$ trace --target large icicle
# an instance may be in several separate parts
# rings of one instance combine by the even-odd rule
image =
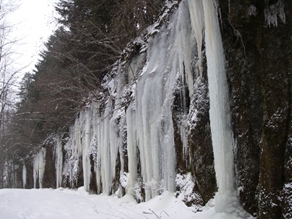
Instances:
[[[111,97],[106,105],[104,113],[103,112],[103,117],[99,117],[98,125],[98,129],[97,140],[98,138],[97,147],[97,184],[99,192],[102,185],[103,194],[104,193],[109,195],[111,192],[111,187],[114,173],[115,161],[112,156],[114,152],[113,151],[115,146],[112,142],[116,139],[111,139],[111,137],[115,138],[114,134],[110,132],[112,132],[110,124],[110,119],[112,112],[112,101]]]
[[[202,7],[202,1],[200,0],[188,0],[188,1],[190,12],[191,23],[194,36],[195,36],[197,48],[198,60],[197,64],[199,69],[199,74],[202,78],[203,66],[203,55],[202,51],[203,39],[203,31],[204,25],[203,21],[204,17]]]
[[[33,170],[34,188],[38,187],[37,186],[37,181],[38,179],[39,187],[40,188],[42,188],[43,179],[45,168],[46,159],[45,161],[46,151],[46,149],[44,148],[42,148],[35,157],[33,163]]]
[[[228,93],[228,87],[225,69],[225,62],[222,42],[217,13],[217,4],[216,0],[202,0],[205,19],[205,38],[207,62],[210,103],[210,122],[214,155],[216,176],[218,188],[215,198],[215,206],[216,212],[236,213],[242,217],[248,217],[248,215],[242,208],[239,203],[235,188],[234,173],[234,159],[233,154],[234,142],[230,120],[230,109]]]
[[[135,119],[135,111],[133,108],[133,104],[130,104],[130,105],[127,110],[126,114],[127,132],[127,140],[128,160],[129,172],[130,174],[128,183],[127,188],[127,194],[131,195],[132,197],[134,194],[134,186],[136,182],[137,178],[137,145],[135,137],[135,126],[136,128]]]
[[[55,160],[56,174],[56,188],[62,187],[61,186],[62,182],[62,178],[63,162],[63,154],[61,141],[61,137],[59,136],[57,136],[56,141],[56,146],[55,150],[56,156]]]
[[[234,195],[235,190],[234,183],[233,156],[233,146],[234,144],[230,124],[230,112],[225,69],[225,63],[222,45],[215,4],[213,0],[204,0],[203,5],[205,17],[205,38],[206,48],[208,79],[209,85],[210,107],[210,120],[215,163],[215,168],[218,187],[219,189],[216,197],[217,202],[216,209],[221,212],[225,207],[227,202],[229,202],[229,197]]]
[[[25,163],[24,162],[22,172],[22,176],[23,188],[27,187],[26,186],[27,178],[27,171]]]
[[[92,119],[91,112],[91,107],[89,106],[87,106],[85,112],[84,111],[85,116],[84,123],[85,121],[84,128],[84,144],[82,141],[83,145],[83,153],[82,157],[83,169],[84,187],[86,191],[89,191],[90,178],[91,174],[90,167],[90,150],[89,152],[91,139],[90,131],[91,119]]]

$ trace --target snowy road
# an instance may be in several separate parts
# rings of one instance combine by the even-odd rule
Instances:
[[[214,214],[214,207],[205,207],[203,213],[194,213],[195,209],[186,207],[182,202],[177,199],[170,193],[166,193],[151,200],[145,203],[138,204],[131,198],[127,196],[120,199],[112,196],[100,195],[90,195],[81,188],[77,190],[59,189],[55,190],[49,189],[34,189],[30,190],[14,189],[0,189],[0,219],[205,219],[210,218],[235,219],[236,217],[224,214]]]

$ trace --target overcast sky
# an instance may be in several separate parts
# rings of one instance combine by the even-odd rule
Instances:
[[[14,0],[14,4],[17,6],[14,12],[10,13],[7,20],[12,27],[12,31],[9,36],[10,40],[18,40],[13,46],[11,50],[14,54],[13,58],[14,60],[13,65],[15,69],[19,69],[28,66],[22,70],[23,75],[26,72],[31,72],[37,62],[40,51],[44,49],[43,45],[56,28],[57,25],[55,21],[56,13],[54,10],[54,6],[58,0]]]

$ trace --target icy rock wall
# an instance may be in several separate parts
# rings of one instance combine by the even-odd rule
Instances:
[[[236,183],[240,200],[246,210],[260,218],[291,218],[292,214],[291,191],[289,187],[291,180],[291,132],[291,98],[292,94],[291,83],[291,73],[292,43],[291,39],[292,29],[292,17],[290,12],[292,8],[292,2],[288,0],[262,1],[245,0],[240,2],[219,1],[221,18],[220,23],[225,56],[227,61],[226,70],[230,91],[230,98],[233,133],[237,143],[234,151],[235,163]]]
[[[187,114],[195,112],[195,104],[190,107],[190,100],[194,98],[194,81],[203,81],[203,64],[202,45],[203,17],[192,10],[202,6],[202,2],[183,1],[177,12],[170,16],[168,24],[158,28],[156,23],[148,29],[150,37],[144,42],[141,37],[135,43],[140,45],[141,53],[135,56],[127,63],[120,62],[104,80],[103,85],[109,92],[100,100],[91,100],[79,114],[70,132],[68,141],[64,148],[68,155],[64,163],[64,175],[71,185],[76,181],[80,172],[78,164],[82,158],[82,172],[84,180],[84,186],[88,191],[93,177],[95,177],[97,192],[108,194],[118,191],[126,190],[125,192],[141,200],[148,200],[166,190],[175,192],[176,188],[175,180],[178,172],[177,167],[178,156],[188,156],[188,127],[187,118],[195,116]],[[173,111],[179,112],[180,116],[178,137],[182,140],[183,154],[176,155],[175,134],[173,121],[176,116]],[[179,101],[176,107],[173,101]],[[204,90],[207,86],[202,86]],[[196,122],[195,118],[192,123]],[[196,27],[195,31],[192,27]]]
[[[139,49],[130,60],[118,62],[115,68],[104,79],[103,86],[107,90],[99,100],[91,98],[79,113],[74,124],[70,129],[66,144],[61,145],[61,140],[57,138],[55,148],[56,186],[67,185],[74,187],[79,186],[80,180],[87,191],[96,186],[96,192],[100,193],[111,194],[115,192],[119,195],[126,193],[133,196],[139,201],[148,200],[166,190],[175,193],[177,174],[192,172],[193,178],[204,198],[204,202],[211,198],[216,187],[212,181],[211,190],[202,183],[199,177],[194,176],[197,169],[192,167],[197,158],[201,161],[205,159],[194,155],[196,149],[190,149],[189,142],[195,141],[191,135],[191,130],[198,128],[197,124],[202,118],[200,108],[208,112],[208,104],[204,104],[207,93],[206,79],[203,66],[204,57],[203,48],[203,34],[204,20],[202,12],[203,8],[202,1],[182,1],[176,13],[164,14],[160,20],[169,19],[162,27],[159,22],[148,28],[148,35],[137,39],[134,43]],[[210,156],[209,170],[204,170],[205,173],[214,173],[212,156]],[[186,165],[182,168],[177,164],[179,160]],[[168,11],[175,6],[169,5]],[[208,196],[202,193],[208,190]],[[212,154],[212,149],[205,153]],[[193,143],[193,147],[201,145]],[[211,136],[207,135],[206,139]]]
[[[141,54],[136,54],[129,63],[119,62],[112,72],[105,77],[102,85],[109,91],[99,100],[92,99],[83,107],[70,130],[68,141],[64,147],[66,158],[62,167],[63,150],[59,138],[56,142],[56,186],[60,187],[62,179],[61,172],[62,168],[65,181],[72,186],[78,184],[79,177],[82,173],[83,185],[88,192],[95,181],[97,193],[111,194],[116,191],[121,195],[123,189],[137,199],[148,200],[155,196],[161,194],[164,190],[175,192],[176,188],[175,180],[178,173],[192,172],[196,184],[203,197],[206,190],[191,166],[197,162],[196,158],[203,160],[203,158],[193,157],[194,152],[189,147],[191,129],[199,128],[195,125],[200,119],[199,106],[203,101],[197,93],[203,92],[207,99],[203,64],[204,58],[203,45],[206,41],[206,51],[208,70],[208,76],[215,79],[208,85],[212,90],[210,110],[212,133],[216,165],[217,181],[219,186],[217,211],[223,211],[229,199],[236,199],[234,185],[232,148],[233,144],[229,123],[230,118],[226,114],[228,106],[227,86],[224,69],[224,58],[217,18],[217,9],[213,0],[207,1],[182,1],[177,11],[171,15],[168,22],[160,28],[155,24],[148,29],[149,35],[145,42],[140,38],[135,43],[139,45]],[[189,160],[183,168],[179,169],[178,160]],[[204,104],[204,110],[208,109],[208,104]],[[212,196],[212,190],[205,200]]]
[[[178,157],[183,158],[187,152],[188,142],[188,131],[185,125],[190,106],[189,102],[193,97],[194,78],[199,78],[202,73],[202,57],[201,52],[202,42],[196,43],[197,38],[201,40],[201,36],[197,36],[191,25],[197,26],[191,22],[196,22],[202,26],[201,20],[191,20],[189,2],[184,0],[178,10],[173,16],[170,23],[161,28],[159,33],[154,37],[149,39],[147,52],[146,63],[140,73],[137,74],[138,79],[136,83],[132,101],[126,112],[127,119],[128,135],[129,136],[127,144],[128,149],[129,169],[130,177],[127,189],[129,194],[135,193],[135,182],[137,182],[137,159],[136,155],[140,154],[141,172],[141,177],[145,186],[145,200],[149,199],[165,190],[171,191],[175,191],[175,178],[178,171]],[[177,154],[177,147],[181,147],[175,144],[175,136],[178,129],[183,150],[182,154]],[[173,119],[175,111],[179,111],[181,115],[177,130],[174,129]],[[190,4],[194,3],[190,0]]]
[[[228,110],[227,84],[224,69],[224,58],[217,18],[217,9],[214,1],[208,1],[183,1],[176,13],[172,14],[168,24],[163,26],[158,30],[155,25],[149,27],[149,33],[155,35],[142,44],[146,49],[128,64],[119,63],[115,69],[104,79],[103,85],[108,90],[108,94],[101,100],[91,100],[80,113],[71,129],[69,139],[65,149],[70,156],[65,161],[65,174],[71,183],[77,179],[79,163],[81,159],[84,188],[89,191],[94,172],[97,190],[109,195],[123,187],[127,193],[136,197],[140,197],[142,192],[143,199],[148,200],[166,190],[174,193],[176,189],[177,161],[179,155],[196,162],[189,153],[189,129],[188,118],[193,123],[197,122],[196,102],[192,101],[195,97],[198,89],[197,83],[203,82],[203,42],[206,41],[206,51],[209,79],[212,78],[209,86],[212,90],[210,116],[218,186],[219,190],[217,197],[222,207],[229,203],[228,198],[236,200],[233,171],[233,146],[230,119],[226,114]],[[183,153],[178,155],[177,150],[175,131],[179,132]],[[128,176],[127,183],[117,183],[124,175]],[[57,158],[62,156],[60,148],[57,140]],[[124,169],[125,155],[127,155],[128,170]],[[219,204],[217,211],[224,211]],[[205,41],[202,37],[205,28]],[[56,168],[58,174],[60,168]],[[57,173],[57,179],[61,178]],[[196,127],[194,123],[190,126]]]
[[[34,188],[37,188],[37,182],[40,189],[41,188],[43,187],[43,180],[45,169],[46,160],[45,159],[46,154],[46,150],[47,149],[43,148],[35,155],[33,162],[33,174],[34,184]]]
[[[287,0],[259,1],[248,0],[238,1],[185,0],[180,2],[178,10],[172,10],[173,5],[169,4],[169,10],[174,12],[164,14],[159,22],[148,28],[148,33],[135,40],[125,51],[125,59],[120,60],[103,81],[104,93],[97,93],[98,99],[90,98],[78,115],[62,146],[63,150],[62,185],[74,187],[83,186],[88,190],[121,196],[126,193],[133,196],[139,201],[148,200],[166,190],[173,191],[182,189],[177,180],[186,174],[188,179],[194,181],[193,191],[198,193],[203,203],[208,201],[219,187],[216,197],[218,203],[216,210],[222,212],[238,212],[247,217],[239,205],[239,201],[248,212],[260,218],[291,218],[291,177],[292,173],[291,156],[291,95],[291,63],[292,55],[291,34],[291,20],[292,2]],[[209,116],[210,116],[216,168],[216,180],[214,168]]]

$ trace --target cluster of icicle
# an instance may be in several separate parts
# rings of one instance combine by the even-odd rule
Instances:
[[[109,91],[109,96],[106,102],[92,101],[80,113],[70,131],[70,136],[65,148],[69,157],[63,162],[61,145],[59,140],[56,147],[57,159],[56,163],[57,187],[61,185],[63,173],[73,183],[76,178],[79,159],[82,159],[84,184],[85,189],[89,190],[91,171],[90,157],[94,160],[97,186],[98,191],[107,194],[113,193],[112,188],[113,181],[116,174],[116,162],[118,158],[121,166],[119,175],[124,177],[125,153],[126,149],[128,166],[126,189],[127,194],[135,196],[140,182],[137,166],[139,161],[141,168],[140,172],[145,190],[145,201],[157,195],[163,190],[175,192],[176,165],[172,108],[173,104],[173,94],[177,87],[179,80],[188,87],[189,94],[182,92],[182,100],[186,94],[190,100],[195,92],[193,83],[201,77],[203,56],[202,47],[205,42],[210,100],[210,120],[218,191],[215,197],[216,203],[216,212],[233,212],[239,208],[239,202],[235,192],[233,164],[233,150],[234,144],[230,126],[229,103],[224,63],[225,62],[217,12],[217,5],[215,0],[185,0],[180,3],[179,9],[172,15],[168,24],[160,28],[159,32],[147,41],[147,51],[133,58],[127,67],[118,68],[115,78],[108,77],[105,83]],[[41,164],[44,155],[42,151],[35,158],[34,170],[35,182],[38,175],[41,186],[43,166]],[[246,216],[244,210],[237,211],[242,217]],[[187,147],[187,141],[184,141],[184,147]],[[181,131],[182,136],[187,132]]]
[[[38,187],[37,186],[37,184],[38,182],[39,188],[42,188],[43,183],[43,179],[45,170],[45,166],[46,162],[45,163],[46,149],[44,148],[42,148],[36,155],[33,162],[33,170],[34,188]],[[26,182],[26,178],[23,173],[23,178]],[[24,168],[23,169],[26,173],[26,168]]]

